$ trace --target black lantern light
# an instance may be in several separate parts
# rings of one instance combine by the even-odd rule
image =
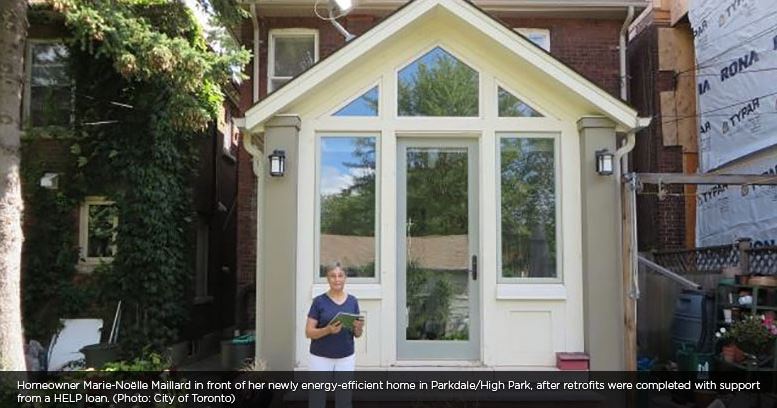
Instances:
[[[270,166],[270,175],[273,177],[280,177],[284,176],[285,172],[285,158],[286,158],[284,150],[274,150],[270,156],[269,154]]]
[[[614,155],[610,151],[606,149],[599,150],[595,152],[596,161],[596,172],[600,175],[604,176],[613,174],[613,167]]]

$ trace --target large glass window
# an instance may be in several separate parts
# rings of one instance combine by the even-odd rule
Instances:
[[[478,116],[479,95],[478,72],[462,62],[440,47],[436,47],[432,50],[400,71],[398,75],[398,116],[465,117],[474,117]]]
[[[29,108],[29,123],[33,126],[48,126],[52,125],[65,126],[70,124],[72,101],[72,86],[67,64],[68,50],[64,45],[53,43],[31,43],[30,49]]]
[[[319,183],[320,205],[319,277],[324,277],[324,266],[339,263],[349,277],[375,277],[376,253],[375,227],[376,223],[376,137],[322,137],[320,143],[320,160]]]
[[[270,31],[270,42],[268,72],[268,92],[271,92],[312,66],[318,59],[318,34],[316,30],[302,29],[290,29]]]
[[[556,259],[557,244],[556,233],[555,155],[553,138],[502,137],[500,141],[501,193],[501,262],[502,278],[557,278]]]

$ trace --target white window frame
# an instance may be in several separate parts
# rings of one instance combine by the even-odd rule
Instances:
[[[25,54],[25,80],[23,92],[23,102],[22,107],[23,119],[22,123],[32,123],[31,110],[32,56],[32,50],[34,45],[51,44],[55,44],[64,45],[64,40],[61,38],[48,38],[46,39],[27,39]],[[71,100],[70,125],[73,121],[73,102],[74,95],[72,91],[73,89],[73,82],[71,77]]]
[[[115,205],[115,202],[101,196],[90,196],[85,198],[80,207],[79,214],[79,269],[83,272],[90,272],[95,267],[104,263],[109,263],[113,261],[114,257],[91,257],[87,256],[88,252],[89,216],[89,206],[100,206]],[[114,227],[118,227],[118,216],[114,221]]]
[[[562,220],[561,215],[562,205],[560,149],[561,134],[557,132],[510,132],[496,131],[496,172],[497,180],[496,184],[497,240],[496,246],[497,272],[497,284],[563,284],[564,280],[563,267],[563,248],[564,238],[562,234]],[[504,277],[502,271],[502,204],[501,141],[506,138],[522,138],[553,139],[554,153],[554,183],[556,246],[556,277],[551,278],[543,277]]]
[[[513,29],[525,37],[530,41],[532,41],[528,38],[532,35],[542,35],[545,39],[545,44],[539,44],[532,42],[548,52],[552,51],[551,50],[551,40],[550,29],[544,28],[534,28],[522,27],[518,27]]]
[[[293,77],[279,76],[275,76],[275,39],[281,37],[302,37],[313,36],[314,42],[314,64],[318,62],[319,58],[319,33],[317,29],[303,28],[288,28],[286,29],[270,29],[268,36],[268,52],[267,75],[267,92],[268,94],[274,91],[273,84],[273,80],[286,79],[287,81],[293,79]]]
[[[320,258],[321,228],[321,208],[320,179],[322,174],[321,145],[322,138],[347,138],[370,137],[375,139],[375,198],[374,243],[375,265],[374,276],[369,278],[363,277],[348,277],[348,282],[356,284],[371,284],[380,283],[380,262],[381,237],[380,230],[381,208],[381,149],[381,136],[379,132],[326,132],[316,134],[315,141],[315,193],[315,212],[314,216],[315,222],[315,244],[314,252],[315,266],[314,285],[326,284],[326,278],[320,277],[319,268],[321,264]]]

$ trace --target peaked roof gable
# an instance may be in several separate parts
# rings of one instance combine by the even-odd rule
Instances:
[[[246,112],[244,127],[249,130],[260,126],[267,120],[295,101],[324,80],[336,74],[363,55],[387,40],[393,35],[436,8],[440,7],[445,9],[495,41],[507,47],[518,56],[553,78],[565,87],[587,101],[627,130],[643,127],[645,123],[629,105],[605,91],[528,40],[465,0],[415,0],[408,3],[374,27],[310,68],[253,106]]]

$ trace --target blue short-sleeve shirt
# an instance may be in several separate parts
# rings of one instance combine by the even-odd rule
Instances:
[[[322,328],[328,325],[333,318],[340,312],[359,314],[360,311],[357,299],[353,295],[348,295],[344,303],[340,305],[337,304],[325,293],[314,298],[314,299],[307,317],[317,320],[316,328]],[[343,328],[338,334],[332,334],[311,341],[310,350],[311,354],[322,357],[331,358],[342,358],[354,354],[354,335],[350,330]]]

